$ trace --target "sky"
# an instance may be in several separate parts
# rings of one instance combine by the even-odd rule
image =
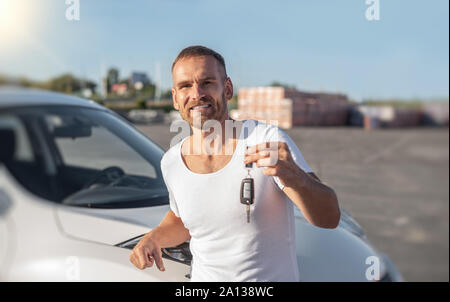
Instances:
[[[119,68],[121,78],[128,77],[132,71],[144,71],[154,80],[161,83],[163,89],[169,89],[172,84],[170,69],[173,60],[183,48],[192,45],[204,45],[221,53],[225,58],[228,72],[237,91],[240,87],[265,86],[275,81],[293,85],[302,90],[346,93],[352,100],[400,98],[405,99],[418,98],[427,99],[449,97],[449,0],[379,0],[379,20],[367,21],[366,12],[374,3],[366,4],[366,0],[295,0],[291,1],[241,0],[216,1],[212,0],[127,0],[0,0],[0,75],[23,76],[36,80],[45,80],[66,72],[98,82],[110,67]],[[67,10],[71,18],[75,2],[79,2],[79,20],[67,20]]]

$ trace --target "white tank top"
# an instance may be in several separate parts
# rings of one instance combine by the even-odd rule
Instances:
[[[281,141],[288,143],[292,157],[300,168],[306,172],[312,172],[295,144],[286,133],[277,127],[252,120],[244,122],[236,149],[231,159],[225,167],[213,173],[203,174],[194,173],[185,166],[181,156],[181,145],[186,138],[168,150],[162,159],[161,166],[165,182],[169,192],[171,209],[182,221],[191,234],[190,247],[193,258],[191,281],[228,281],[232,282],[255,281],[300,281],[295,247],[294,209],[295,205],[282,190],[282,186],[277,177],[265,176],[262,172],[264,168],[253,167],[250,174],[254,179],[255,196],[250,215],[250,223],[247,223],[246,206],[240,203],[240,187],[242,179],[248,175],[243,162],[245,148],[262,142]]]

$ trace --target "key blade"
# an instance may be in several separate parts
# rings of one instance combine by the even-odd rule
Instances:
[[[250,223],[250,205],[247,205],[246,209],[247,215],[247,222]]]

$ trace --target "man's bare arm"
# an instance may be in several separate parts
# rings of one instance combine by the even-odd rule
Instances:
[[[337,196],[333,189],[322,183],[315,174],[304,172],[295,162],[290,153],[288,145],[284,142],[278,142],[274,145],[266,142],[250,147],[246,150],[246,156],[243,163],[256,162],[256,167],[265,167],[263,174],[267,176],[277,176],[284,187],[283,190],[286,194],[302,212],[307,220],[313,225],[324,228],[337,228],[340,218],[340,211]]]
[[[305,181],[303,185],[296,186],[294,181],[292,186],[285,186],[283,190],[302,212],[307,220],[313,225],[324,228],[336,228],[339,223],[340,215],[340,211],[336,194],[332,188],[322,183],[318,177],[313,173],[306,173],[309,177],[309,181]]]
[[[190,239],[190,234],[188,229],[186,229],[181,219],[174,214],[170,209],[164,218],[159,225],[147,234],[145,236],[153,239],[159,244],[161,248],[171,247],[176,246]]]

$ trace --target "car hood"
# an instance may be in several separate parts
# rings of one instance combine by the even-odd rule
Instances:
[[[326,229],[313,226],[300,214],[296,212],[295,219],[296,251],[301,281],[370,281],[365,277],[369,266],[367,261],[379,256],[380,268],[380,275],[384,274],[386,270],[382,259],[370,243],[362,239],[340,226],[335,229]],[[143,235],[159,224],[169,209],[168,205],[163,206],[125,209],[99,209],[72,207],[62,207],[58,209],[56,217],[61,229],[66,235],[77,239],[91,241],[111,245],[115,245]]]
[[[84,240],[111,245],[115,245],[146,233],[159,224],[169,209],[169,205],[160,206],[128,209],[97,209],[76,207],[60,206],[56,208],[56,221],[61,231],[66,235],[76,239]]]

